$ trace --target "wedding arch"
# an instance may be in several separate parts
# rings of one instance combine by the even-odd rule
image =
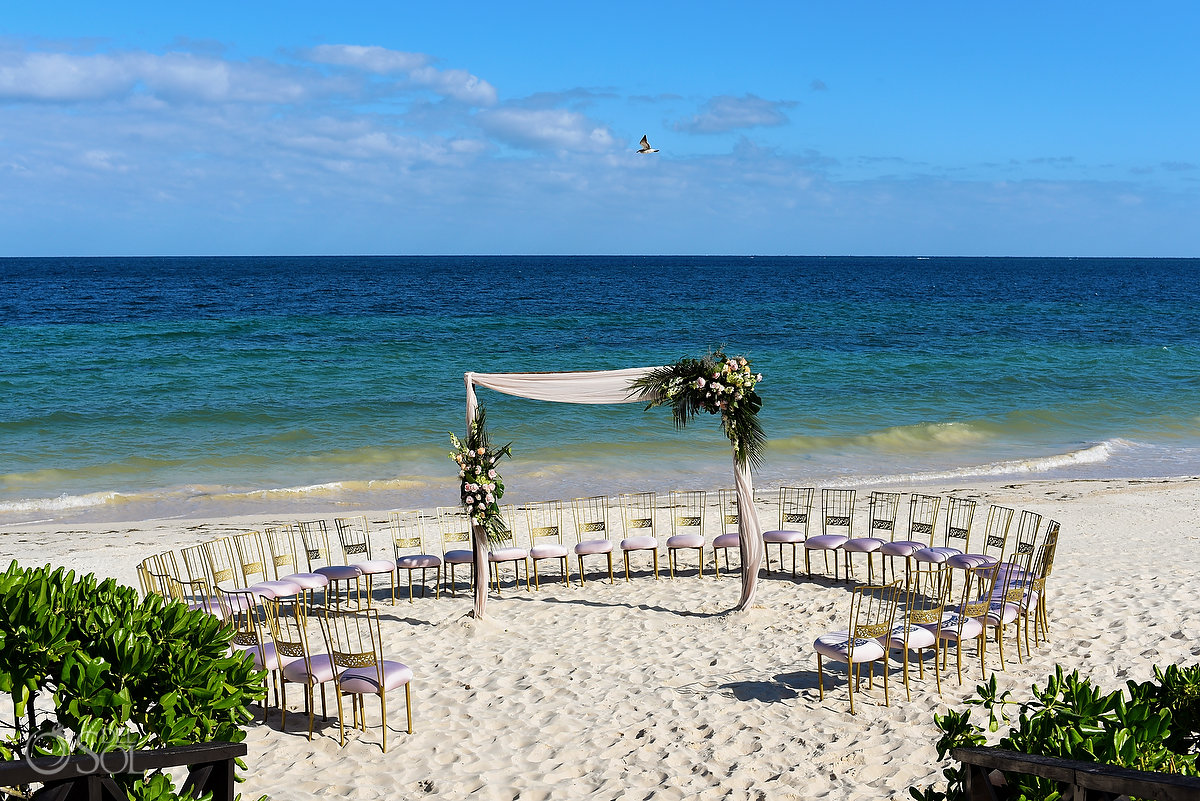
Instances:
[[[700,410],[720,415],[723,428],[732,445],[742,571],[741,595],[735,611],[748,609],[754,600],[764,549],[761,526],[753,499],[752,469],[757,466],[766,440],[755,416],[762,404],[753,388],[762,377],[751,372],[746,358],[730,358],[719,352],[700,359],[685,359],[674,365],[613,370],[540,373],[464,373],[468,438],[473,448],[454,446],[479,464],[479,474],[497,475],[493,468],[498,457],[508,454],[508,446],[493,452],[481,422],[481,412],[475,390],[477,386],[514,396],[553,402],[591,404],[647,403],[647,407],[671,405],[677,427],[682,427]],[[487,596],[487,550],[489,521],[483,508],[498,509],[490,490],[485,503],[469,473],[463,471],[463,497],[471,510],[471,499],[477,504],[472,512],[475,585],[474,617],[483,619]],[[455,455],[462,466],[464,456]]]

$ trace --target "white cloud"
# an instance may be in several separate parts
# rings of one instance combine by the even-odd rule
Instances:
[[[313,62],[341,66],[355,67],[372,73],[383,74],[398,72],[408,72],[427,66],[431,59],[424,54],[392,50],[377,46],[337,45],[320,45],[305,52],[306,57]]]
[[[674,129],[694,133],[720,133],[743,128],[778,126],[787,124],[789,120],[782,110],[797,105],[789,101],[770,101],[750,94],[739,97],[723,95],[712,98],[701,107],[699,113],[686,120],[677,122]]]
[[[9,55],[8,63],[0,63],[0,99],[69,102],[104,99],[125,94],[132,88],[137,78],[137,72],[127,60],[104,55],[82,56],[58,53],[19,53]]]
[[[477,118],[486,132],[511,145],[533,150],[554,150],[584,152],[604,152],[616,147],[616,139],[607,127],[588,118],[580,113],[562,109],[528,109],[507,107],[482,112]]]

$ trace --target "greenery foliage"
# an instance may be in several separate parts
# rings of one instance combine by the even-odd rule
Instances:
[[[22,568],[14,561],[0,577],[0,691],[11,696],[14,732],[0,748],[0,759],[54,754],[91,753],[164,747],[212,741],[241,742],[245,736],[242,726],[252,718],[246,704],[264,695],[263,673],[255,670],[249,654],[229,653],[233,630],[214,616],[153,595],[141,600],[134,589],[90,575],[80,577],[62,568]],[[132,798],[174,798],[169,776],[119,777]],[[37,720],[34,702],[45,695],[53,701],[54,719]]]
[[[486,428],[486,417],[484,408],[479,406],[475,420],[471,424],[465,443],[454,434],[450,434],[451,442],[455,450],[448,456],[459,465],[460,489],[461,501],[474,521],[483,527],[489,540],[501,541],[511,536],[504,523],[500,511],[500,501],[506,489],[497,468],[500,459],[511,455],[511,443],[495,449]]]
[[[698,359],[683,359],[676,364],[659,368],[631,383],[638,398],[648,401],[647,409],[670,404],[676,426],[682,428],[701,411],[721,416],[722,428],[733,447],[738,464],[757,468],[761,465],[767,438],[758,418],[762,403],[755,386],[762,381],[762,375],[753,372],[749,362],[745,357],[728,357],[721,350]]]
[[[1103,763],[1139,770],[1199,775],[1195,748],[1200,730],[1200,665],[1183,668],[1174,665],[1154,669],[1154,680],[1140,683],[1127,682],[1127,689],[1104,693],[1076,671],[1066,674],[1059,665],[1044,687],[1032,686],[1032,699],[1019,704],[1011,699],[1011,690],[999,695],[994,673],[986,685],[979,685],[968,705],[982,707],[988,714],[990,732],[999,731],[1001,721],[1010,722],[1009,707],[1018,706],[1015,723],[996,746],[1028,754]],[[985,729],[972,723],[970,708],[934,716],[942,735],[937,745],[939,758],[945,759],[953,748],[986,745]],[[1021,774],[1006,774],[1009,798],[1052,801],[1061,797],[1052,780]],[[965,766],[944,769],[947,784],[945,792],[931,788],[909,790],[917,801],[966,801]]]

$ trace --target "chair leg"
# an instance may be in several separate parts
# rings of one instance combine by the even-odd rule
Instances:
[[[703,548],[698,549],[698,578],[703,578]]]
[[[624,559],[625,575],[627,583],[630,581],[630,559],[629,550],[624,550],[623,555]]]
[[[379,694],[381,708],[382,730],[381,734],[382,738],[382,750],[386,755],[387,749],[387,722],[386,699],[386,692],[381,690]],[[365,723],[365,709],[364,711],[364,725]]]
[[[413,733],[412,713],[411,694],[411,681],[405,684],[406,706],[408,728],[407,730],[409,734]]]
[[[714,569],[716,578],[720,578],[718,554],[716,547],[714,546],[713,550],[714,564]]]
[[[581,587],[585,584],[584,573],[584,566],[582,554],[577,557],[578,560],[579,568],[580,585]]]
[[[823,676],[821,656],[819,652],[816,654],[818,670],[818,679],[819,699],[823,701]]]
[[[610,577],[610,585],[615,584],[615,580],[613,568],[613,563],[611,550],[607,554],[608,569]]]

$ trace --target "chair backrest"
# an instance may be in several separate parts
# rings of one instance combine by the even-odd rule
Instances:
[[[291,659],[302,659],[306,671],[311,675],[312,671],[311,657],[313,653],[309,645],[308,634],[308,611],[310,603],[306,591],[300,595],[277,599],[263,598],[262,603],[267,624],[277,652],[281,657]]]
[[[215,587],[219,590],[239,589],[244,588],[246,583],[241,571],[241,566],[234,556],[234,550],[229,538],[221,537],[203,543],[205,555],[208,561],[210,573]]]
[[[455,507],[438,507],[436,511],[439,528],[443,554],[453,550],[470,550],[472,546],[472,521],[463,506]]]
[[[912,542],[923,542],[930,546],[934,543],[938,515],[942,497],[925,494],[913,493],[910,498],[909,509],[908,540]]]
[[[380,684],[382,686],[383,660],[378,611],[372,608],[352,609],[326,609],[319,617],[327,648],[336,675],[340,676],[347,668],[359,668],[376,667]]]
[[[704,535],[705,513],[707,502],[707,493],[702,490],[692,490],[688,491],[672,490],[670,495],[672,530],[672,536],[688,533]]]
[[[393,511],[389,513],[388,528],[395,559],[408,555],[417,555],[425,553],[425,528],[423,514],[418,510],[409,510],[405,511]]]
[[[512,503],[499,506],[500,526],[498,530],[492,532],[488,549],[493,550],[500,548],[513,547],[518,545],[518,533],[516,509]]]
[[[244,581],[248,585],[263,581],[271,580],[275,577],[266,559],[261,536],[256,530],[235,535],[230,538],[232,546],[232,553],[238,561]]]
[[[369,522],[365,514],[356,516],[335,518],[334,522],[340,544],[348,564],[367,561],[372,559],[372,553]]]
[[[861,585],[853,589],[851,600],[851,608],[848,629],[849,636],[848,653],[849,658],[852,662],[855,647],[890,634],[894,628],[896,611],[900,596],[901,582],[898,580],[889,584],[881,585]]]
[[[188,583],[193,586],[205,586],[206,592],[215,597],[216,591],[213,582],[205,547],[202,543],[181,548],[181,554]]]
[[[908,573],[906,589],[904,595],[904,620],[908,625],[921,626],[938,624],[941,620],[951,591],[951,579],[948,566],[944,564],[919,564]]]
[[[980,618],[989,612],[992,601],[992,593],[1002,564],[998,562],[994,564],[967,568],[959,604],[957,610],[959,631],[966,619]]]
[[[778,507],[779,511],[779,530],[801,530],[807,539],[815,489],[810,487],[806,488],[780,486],[779,491]]]
[[[247,590],[230,590],[218,589],[218,595],[227,625],[235,629],[231,644],[246,650],[254,649],[260,657],[260,664],[267,664],[265,649],[269,631],[260,606],[258,597]]]
[[[982,553],[1000,558],[1004,552],[1012,518],[1015,510],[1007,507],[992,505],[989,509],[985,529],[984,543]]]
[[[1020,572],[1029,573],[1032,569],[1033,558],[1037,549],[1037,539],[1042,519],[1041,515],[1028,510],[1023,510],[1020,515],[1016,539],[1009,553],[1008,562],[1017,567]]]
[[[1043,580],[1051,574],[1059,536],[1060,524],[1055,520],[1048,520],[1043,539],[1033,563],[1033,573],[1036,578]]]
[[[901,493],[872,491],[868,499],[868,537],[883,538],[894,541],[899,513]]]
[[[522,507],[529,535],[531,546],[541,543],[563,543],[562,519],[563,507],[561,500],[547,500],[527,504]]]
[[[965,553],[969,550],[973,519],[977,503],[973,500],[951,497],[947,505],[946,520],[946,526],[944,534],[944,544],[948,547],[956,548]]]
[[[847,537],[852,537],[852,532],[856,491],[852,489],[827,489],[822,489],[822,534],[842,534]]]
[[[307,570],[311,572],[318,568],[337,564],[331,552],[327,524],[323,519],[309,521],[301,521],[296,524],[296,529],[299,535],[303,553],[306,560]]]
[[[737,492],[733,489],[719,489],[718,494],[718,502],[720,513],[720,530],[722,534],[739,533],[740,519],[738,505]]]
[[[269,557],[273,574],[272,578],[278,579],[291,574],[302,572],[297,556],[296,537],[295,527],[290,523],[273,526],[264,526],[263,531],[263,537],[265,548],[265,555]]]
[[[642,493],[623,493],[618,497],[623,527],[623,536],[627,538],[638,536],[655,536],[657,510],[657,492],[642,492]]]
[[[575,498],[572,502],[572,514],[576,538],[580,542],[609,539],[609,509],[607,496],[592,496],[584,498]]]

